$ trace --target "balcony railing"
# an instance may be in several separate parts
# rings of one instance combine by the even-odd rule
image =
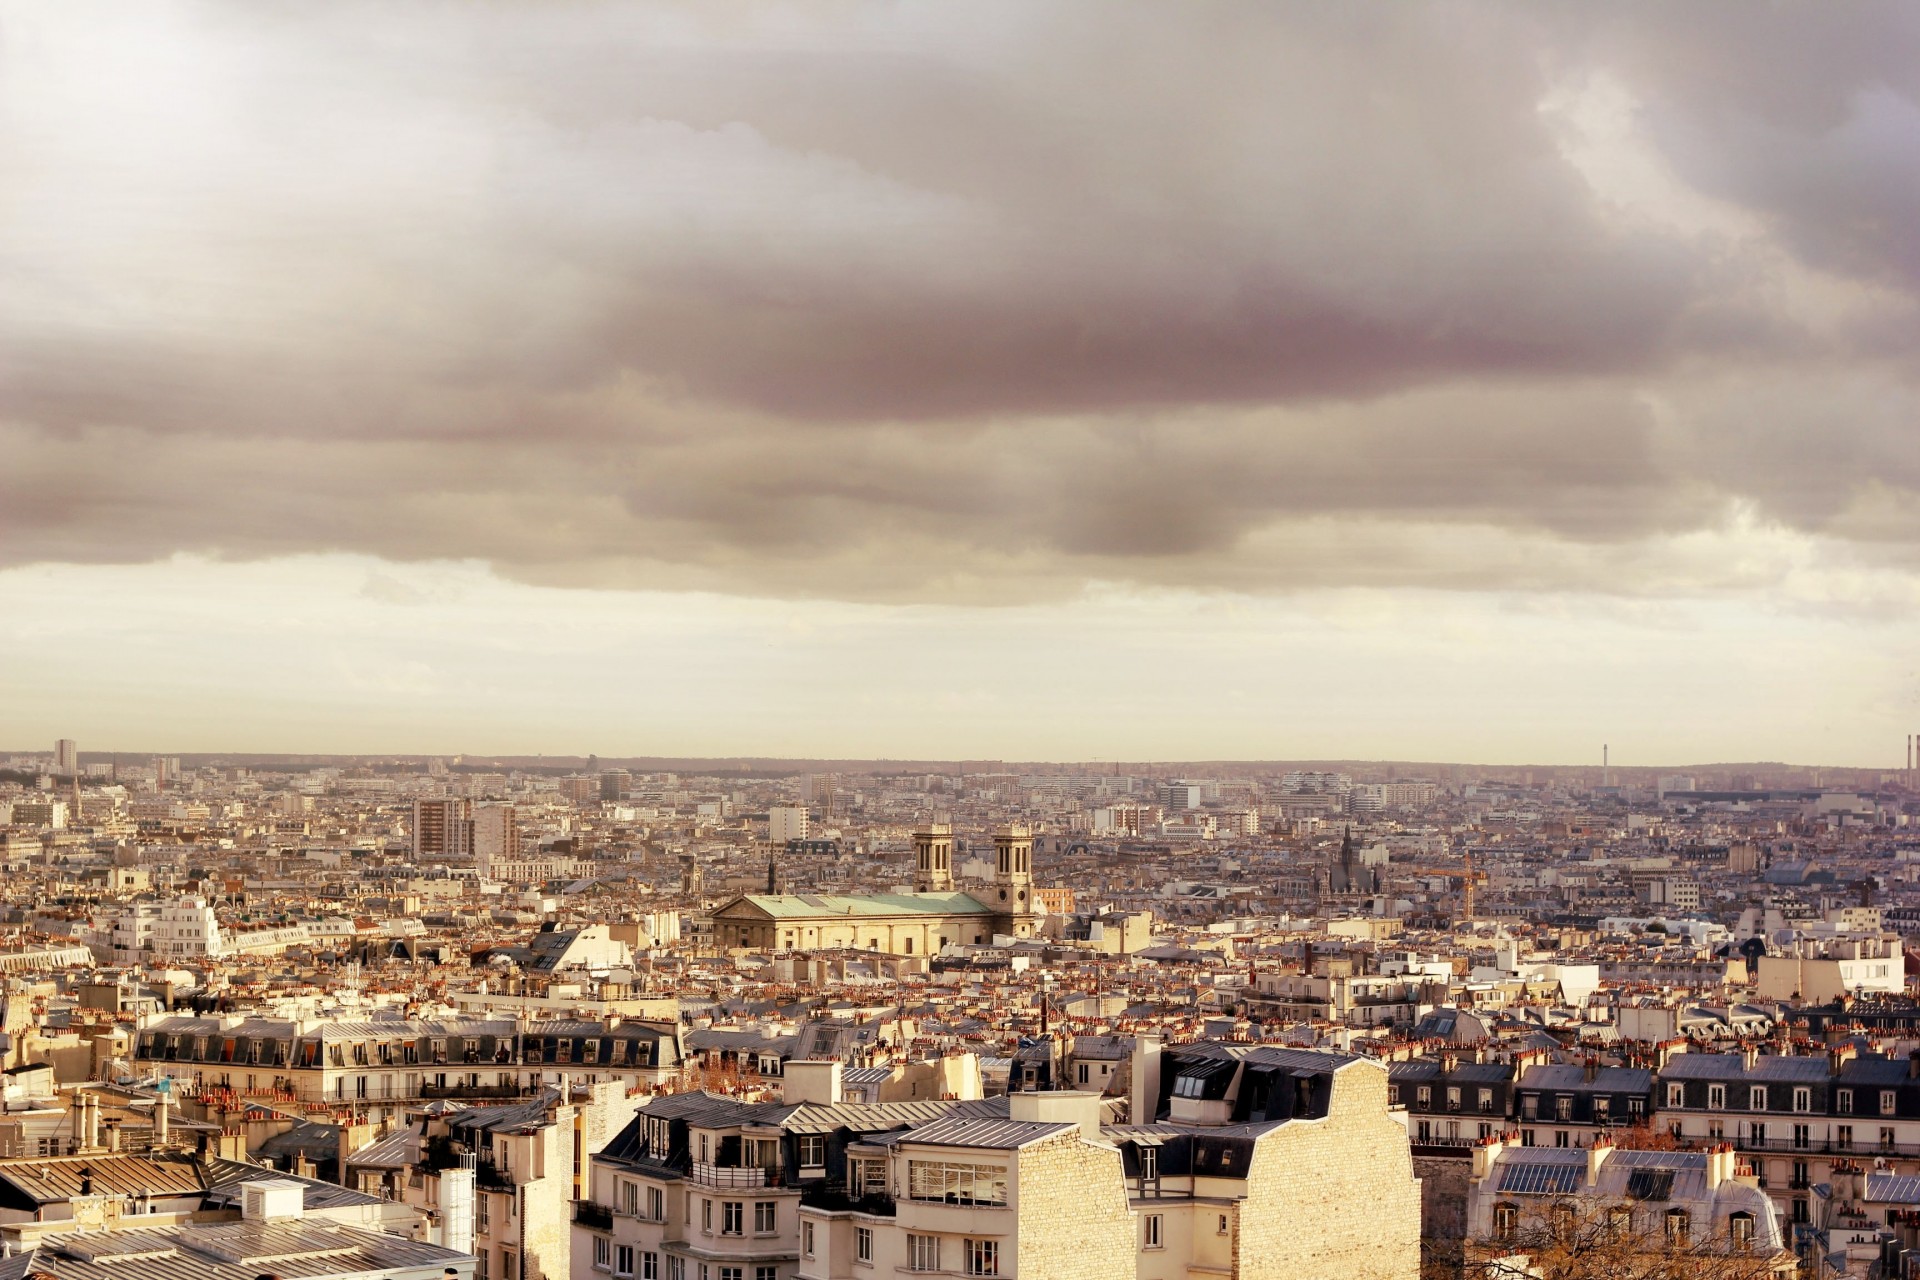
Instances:
[[[816,1180],[802,1185],[801,1204],[805,1207],[837,1212],[850,1211],[890,1217],[896,1215],[896,1204],[891,1196],[877,1192],[855,1195],[849,1194],[846,1184],[839,1180]]]
[[[596,1202],[583,1200],[574,1203],[574,1221],[580,1225],[593,1229],[611,1231],[613,1224],[613,1210],[609,1207]]]
[[[780,1169],[767,1169],[755,1166],[742,1167],[718,1165],[696,1161],[691,1164],[689,1175],[694,1182],[711,1187],[733,1189],[748,1189],[781,1186]]]

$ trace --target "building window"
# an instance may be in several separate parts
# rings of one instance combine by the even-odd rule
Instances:
[[[1807,1087],[1796,1087],[1793,1092],[1793,1110],[1798,1113],[1806,1113],[1811,1111],[1811,1090]]]
[[[755,1223],[754,1227],[756,1234],[769,1234],[775,1232],[777,1228],[776,1214],[777,1202],[755,1202]]]
[[[595,1235],[593,1239],[593,1266],[597,1269],[605,1270],[611,1266],[612,1243],[606,1237]]]
[[[1138,1150],[1140,1165],[1140,1176],[1143,1181],[1152,1181],[1157,1179],[1157,1161],[1158,1149],[1154,1147],[1142,1146]]]
[[[1690,1239],[1690,1216],[1686,1210],[1676,1208],[1667,1211],[1664,1218],[1665,1237],[1669,1245],[1678,1248],[1688,1247]]]
[[[1756,1111],[1766,1110],[1768,1106],[1768,1098],[1766,1086],[1762,1085],[1756,1085],[1749,1088],[1749,1110]]]
[[[1219,1214],[1218,1219],[1217,1234],[1224,1235],[1228,1234],[1229,1230],[1229,1217],[1225,1214]]]
[[[1854,1091],[1849,1088],[1838,1089],[1836,1095],[1836,1109],[1839,1114],[1852,1114],[1854,1110]]]
[[[1738,1250],[1750,1249],[1753,1241],[1755,1221],[1753,1215],[1745,1212],[1734,1212],[1729,1217],[1729,1235],[1733,1247]]]
[[[1616,1238],[1626,1238],[1632,1235],[1632,1210],[1627,1207],[1615,1207],[1608,1210],[1607,1223],[1609,1234]]]
[[[963,1243],[965,1251],[965,1274],[969,1276],[992,1277],[999,1275],[998,1240],[966,1239]]]
[[[1491,1113],[1494,1108],[1494,1094],[1492,1089],[1483,1088],[1478,1091],[1479,1110],[1483,1113]]]
[[[799,1163],[803,1168],[823,1168],[826,1163],[827,1142],[825,1135],[802,1135],[797,1140]]]
[[[939,1253],[940,1238],[936,1236],[909,1233],[907,1237],[908,1270],[918,1272],[931,1272],[940,1270]]]
[[[1881,1090],[1879,1099],[1880,1111],[1882,1115],[1895,1115],[1897,1095],[1894,1090]]]
[[[668,1255],[668,1280],[685,1280],[686,1269],[685,1264],[685,1259],[676,1255]]]
[[[1716,1110],[1724,1108],[1726,1100],[1726,1089],[1724,1084],[1715,1083],[1708,1086],[1707,1097],[1707,1108]]]
[[[647,1188],[648,1219],[655,1221],[665,1221],[664,1190],[658,1187]]]
[[[1563,1123],[1572,1120],[1573,1104],[1573,1098],[1569,1095],[1562,1095],[1556,1098],[1556,1118]]]
[[[1423,1107],[1430,1107],[1432,1099],[1432,1091],[1430,1086],[1419,1086],[1416,1091],[1416,1103]]]
[[[873,1237],[871,1228],[862,1226],[856,1228],[856,1260],[863,1262],[871,1262],[873,1255]]]
[[[1496,1240],[1505,1241],[1512,1240],[1516,1231],[1518,1215],[1517,1207],[1510,1203],[1502,1203],[1494,1205],[1493,1218],[1493,1232]]]
[[[641,1269],[640,1280],[660,1280],[659,1269],[659,1254],[649,1251],[641,1254]]]
[[[1676,1108],[1684,1106],[1684,1084],[1677,1082],[1669,1082],[1667,1086],[1667,1107]]]
[[[1144,1247],[1150,1249],[1158,1249],[1163,1247],[1163,1236],[1164,1220],[1162,1214],[1148,1214],[1144,1219],[1145,1243]]]
[[[713,1229],[712,1214],[712,1203],[711,1199],[703,1198],[701,1204],[702,1231],[706,1234],[712,1234]]]
[[[635,1251],[632,1246],[623,1245],[618,1247],[614,1271],[616,1275],[623,1277],[631,1277],[634,1273],[634,1257]]]
[[[1461,1091],[1459,1087],[1448,1087],[1447,1092],[1447,1110],[1452,1111],[1458,1111],[1461,1107]]]
[[[1389,1105],[1396,1105],[1400,1103],[1400,1086],[1391,1083],[1388,1088],[1388,1099]]]
[[[639,1216],[639,1186],[635,1183],[622,1181],[621,1186],[621,1195],[622,1211],[630,1216]]]
[[[722,1203],[722,1235],[743,1235],[744,1217],[744,1202],[726,1201]]]
[[[754,1272],[755,1280],[777,1280],[778,1267],[770,1265],[757,1265]]]
[[[917,1200],[962,1204],[1006,1205],[1007,1201],[1007,1171],[1001,1166],[915,1160],[909,1162],[909,1198]]]
[[[802,1251],[805,1256],[813,1257],[815,1248],[815,1224],[810,1221],[802,1223]]]

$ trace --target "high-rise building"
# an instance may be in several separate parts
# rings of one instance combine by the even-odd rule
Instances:
[[[794,806],[776,806],[769,809],[768,843],[778,848],[784,848],[788,840],[805,840],[809,831],[809,813],[806,808]]]
[[[474,808],[472,822],[472,851],[477,868],[483,878],[488,874],[493,859],[508,860],[518,858],[520,851],[520,838],[515,810],[511,804],[483,804]]]
[[[56,741],[54,752],[54,774],[61,776],[75,776],[79,771],[77,744],[75,740],[62,738]]]
[[[466,858],[473,854],[474,826],[471,815],[471,801],[463,798],[423,798],[414,800],[412,839],[412,854],[415,860],[434,858]]]
[[[1204,800],[1204,783],[1189,781],[1172,781],[1162,785],[1160,789],[1160,799],[1163,807],[1170,810],[1188,810],[1200,808]]]

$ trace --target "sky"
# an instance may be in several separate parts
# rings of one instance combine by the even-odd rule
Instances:
[[[1920,713],[1920,9],[1912,5],[1606,4],[731,3],[0,3],[0,746],[120,749],[1125,759],[1374,758],[1536,763],[1762,760],[1896,767]]]

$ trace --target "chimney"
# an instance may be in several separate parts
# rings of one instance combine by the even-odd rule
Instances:
[[[1588,1054],[1583,1061],[1583,1078],[1585,1082],[1592,1083],[1596,1079],[1598,1066],[1596,1057]]]
[[[363,1122],[340,1125],[338,1131],[337,1172],[342,1185],[350,1186],[348,1168],[349,1156],[375,1139],[375,1129],[373,1125]]]
[[[1159,1097],[1161,1090],[1161,1061],[1162,1047],[1159,1035],[1143,1033],[1137,1036],[1130,1066],[1131,1075],[1130,1084],[1128,1122],[1139,1126],[1156,1122]]]
[[[1595,1138],[1586,1151],[1586,1186],[1596,1185],[1603,1166],[1613,1150],[1612,1140],[1603,1133]]]
[[[782,1071],[782,1101],[787,1104],[810,1103],[834,1106],[844,1101],[843,1066],[839,1060],[794,1060],[786,1063]]]
[[[1731,1143],[1718,1143],[1710,1146],[1706,1154],[1706,1180],[1708,1189],[1713,1190],[1736,1176],[1738,1158]]]
[[[1755,1043],[1749,1041],[1742,1043],[1742,1054],[1745,1070],[1750,1071],[1755,1069],[1759,1055],[1759,1046]]]
[[[98,1100],[92,1094],[84,1095],[82,1112],[84,1129],[83,1140],[85,1148],[90,1150],[97,1149],[100,1143],[100,1132]]]
[[[170,1133],[170,1090],[162,1090],[157,1097],[154,1109],[154,1121],[152,1145],[163,1149],[168,1145]]]
[[[1494,1161],[1507,1144],[1507,1135],[1494,1135],[1478,1141],[1473,1148],[1470,1177],[1473,1182],[1483,1181],[1489,1174]]]

